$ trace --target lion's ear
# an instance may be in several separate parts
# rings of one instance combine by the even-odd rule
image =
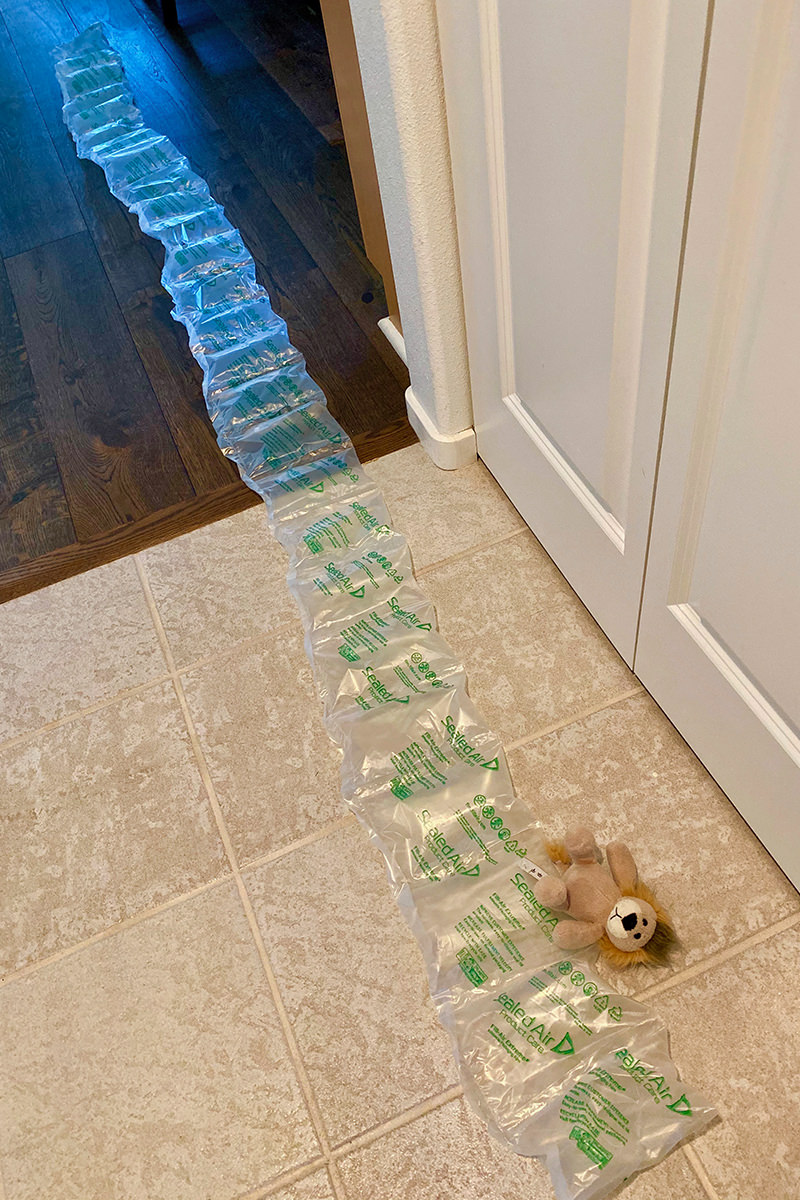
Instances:
[[[668,965],[672,954],[678,946],[678,939],[668,918],[659,917],[656,924],[656,931],[644,949],[648,965]]]
[[[639,881],[630,893],[640,899],[647,901],[655,911],[657,920],[656,931],[642,952],[647,955],[646,962],[650,965],[667,965],[671,955],[678,947],[680,943],[669,915],[652,891],[647,885]]]

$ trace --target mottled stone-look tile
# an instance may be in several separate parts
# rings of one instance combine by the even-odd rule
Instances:
[[[797,982],[800,975],[800,932],[797,928],[780,934],[650,1001],[653,1007],[669,1024],[673,1055],[683,1074],[704,1091],[718,1109],[721,1119],[693,1144],[721,1200],[750,1200],[762,1196],[782,1200],[800,1196],[800,1095],[797,1084],[800,1014],[800,999]]]
[[[636,685],[636,680],[532,534],[527,533],[425,574],[423,587],[435,604],[442,634],[466,664],[471,694],[490,727],[508,742],[610,699]]]
[[[281,1189],[276,1193],[270,1193],[270,1200],[313,1200],[336,1200],[330,1179],[326,1170],[322,1170],[308,1176],[293,1184]]]
[[[445,1089],[456,1081],[456,1070],[445,1033],[439,1025],[429,995],[420,952],[390,896],[383,859],[371,846],[360,827],[338,831],[269,865],[251,870],[245,877],[294,1031],[332,1142],[337,1143]]]
[[[14,969],[82,940],[125,919],[217,877],[229,869],[190,746],[182,715],[171,684],[163,683],[0,751],[0,836],[5,866],[0,875],[0,972]]]
[[[432,1200],[500,1200],[553,1200],[554,1193],[544,1166],[504,1148],[489,1135],[483,1123],[462,1099],[448,1104],[403,1127],[386,1134],[372,1144],[341,1159],[338,1165],[350,1200]],[[624,1200],[706,1200],[703,1191],[680,1152],[635,1178],[624,1190]]]
[[[300,632],[292,628],[254,644],[250,644],[184,675],[184,688],[239,862],[246,862],[308,834],[320,826],[346,815],[339,784],[339,756],[321,722],[321,706],[303,648]]]
[[[478,462],[454,471],[445,471],[436,467],[420,445],[416,444],[368,463],[366,471],[382,492],[392,518],[392,524],[407,537],[416,571],[442,559],[524,528],[524,522],[483,464]]]
[[[570,824],[585,824],[592,828],[601,847],[614,838],[626,841],[635,856],[642,879],[650,885],[671,915],[683,946],[674,959],[674,969],[694,963],[764,928],[800,907],[800,897],[674,728],[648,695],[636,696],[513,751],[508,757],[516,789],[551,836],[559,838]],[[667,969],[634,968],[614,978],[628,991],[639,991],[669,974]]]
[[[123,559],[0,605],[0,741],[27,732],[166,673],[166,667],[133,560]]]
[[[230,1200],[320,1153],[288,1055],[257,952],[234,886],[226,883],[8,985],[0,991],[0,1160],[8,1200],[42,1200],[43,1196],[83,1200]]]
[[[145,551],[141,556],[173,655],[180,667],[244,640],[299,619],[286,584],[287,556],[268,530],[265,507],[260,505]]]

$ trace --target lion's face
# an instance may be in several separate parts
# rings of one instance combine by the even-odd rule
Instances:
[[[649,942],[656,930],[657,916],[652,906],[646,901],[630,896],[619,898],[607,920],[605,928],[610,941],[618,950],[630,952],[641,949]]]

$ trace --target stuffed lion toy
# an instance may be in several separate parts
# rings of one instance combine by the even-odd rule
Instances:
[[[567,912],[575,920],[558,923],[553,938],[562,949],[575,950],[598,944],[601,952],[613,967],[622,968],[636,964],[659,965],[666,963],[677,941],[670,919],[649,888],[639,880],[636,865],[628,848],[622,842],[611,842],[606,848],[607,869],[602,866],[602,854],[592,833],[584,827],[569,830],[562,843],[552,843],[547,847],[552,861],[565,867],[561,878],[546,877],[538,881],[534,889],[537,901],[550,909]]]

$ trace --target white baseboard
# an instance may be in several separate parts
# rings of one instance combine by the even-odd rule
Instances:
[[[453,470],[476,461],[477,457],[475,433],[472,427],[453,435],[448,435],[441,432],[421,406],[415,396],[410,386],[405,393],[407,411],[410,424],[418,436],[423,447],[436,465],[445,470]]]
[[[378,327],[387,339],[404,364],[408,366],[405,343],[405,340],[400,330],[390,315],[377,321]]]

